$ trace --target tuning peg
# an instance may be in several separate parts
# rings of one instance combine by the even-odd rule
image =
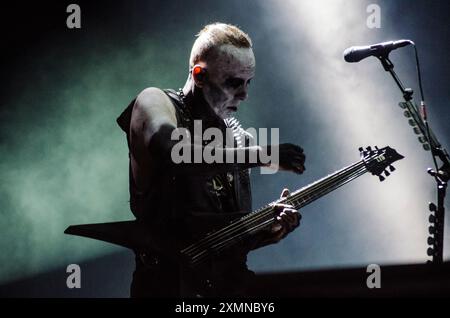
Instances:
[[[386,169],[384,172],[386,177],[389,177],[390,175],[389,171]]]
[[[390,165],[389,164],[389,168],[390,172],[394,172],[396,170],[394,166]]]
[[[379,175],[379,180],[382,182],[385,180],[385,179],[386,178],[381,175]]]
[[[435,234],[436,232],[436,228],[433,226],[429,226],[429,234]]]
[[[434,254],[434,249],[430,247],[430,248],[427,249],[427,255],[429,256],[433,256]]]
[[[410,118],[411,116],[411,114],[409,110],[405,110],[403,114],[404,114],[405,117]]]
[[[427,171],[427,173],[434,177],[436,176],[436,172],[431,168],[428,168]]]
[[[398,105],[400,108],[405,109],[407,106],[408,105],[404,102],[400,102]]]
[[[418,127],[414,127],[413,130],[416,135],[420,135],[421,133],[420,129]]]
[[[428,245],[434,245],[435,241],[435,239],[434,238],[430,236],[430,237],[427,238],[427,241]]]
[[[427,141],[426,137],[422,136],[419,136],[418,138],[419,142],[423,144],[427,142]]]
[[[433,212],[436,212],[437,211],[437,207],[434,203],[430,202],[428,208],[429,206],[429,210]]]
[[[424,143],[426,144],[423,144],[423,149],[426,151],[430,151],[431,149],[429,144],[428,143]]]
[[[358,148],[359,152],[363,152],[364,151],[363,147],[360,147]]]
[[[372,150],[371,146],[369,146],[365,149],[370,152],[372,151]]]
[[[435,223],[436,221],[436,217],[435,216],[431,214],[429,217],[429,222],[431,223]]]
[[[378,146],[375,146],[375,149],[378,150],[379,150]]]
[[[416,127],[416,123],[413,119],[409,119],[408,122],[410,126],[415,127]]]

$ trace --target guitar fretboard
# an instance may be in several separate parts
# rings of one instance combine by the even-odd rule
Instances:
[[[209,234],[201,240],[187,247],[181,251],[182,255],[188,258],[188,262],[193,266],[197,265],[212,255],[217,255],[248,237],[266,228],[275,222],[274,213],[274,204],[289,204],[299,209],[355,179],[367,172],[364,160],[361,160],[353,164],[329,175],[313,183],[295,191],[286,197],[275,201],[241,218],[218,231]]]

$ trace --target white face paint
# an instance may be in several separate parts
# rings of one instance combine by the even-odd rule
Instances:
[[[205,99],[219,117],[224,118],[230,117],[238,109],[240,102],[247,98],[249,84],[254,75],[255,69],[255,57],[251,48],[238,48],[232,45],[223,45],[208,56],[207,61],[207,75],[203,87],[203,92]]]

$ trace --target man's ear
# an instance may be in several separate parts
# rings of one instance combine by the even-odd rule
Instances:
[[[204,84],[205,79],[206,75],[206,68],[203,66],[199,64],[197,64],[193,66],[191,70],[191,74],[193,78],[196,85],[197,86],[201,88]]]

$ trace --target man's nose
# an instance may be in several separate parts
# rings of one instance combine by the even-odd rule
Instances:
[[[246,85],[244,86],[242,86],[240,90],[239,90],[235,96],[238,99],[243,101],[247,99],[248,95],[248,86]]]

